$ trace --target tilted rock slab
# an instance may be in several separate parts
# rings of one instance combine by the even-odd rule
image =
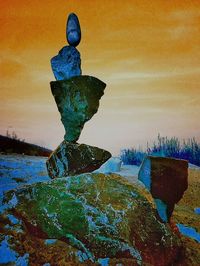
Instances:
[[[68,80],[57,81],[53,81],[50,83],[53,96],[54,96],[58,109],[61,115],[61,120],[65,128],[66,133],[64,137],[65,140],[71,142],[76,142],[81,134],[81,131],[85,123],[97,112],[99,105],[99,101],[103,94],[106,84],[100,80],[94,77],[90,76],[78,76],[72,78]]]
[[[97,169],[111,157],[110,152],[100,148],[84,144],[72,143],[66,142],[68,141],[63,141],[53,153],[52,153],[47,161],[47,168],[49,175],[53,178],[66,176],[89,172],[91,172]]]
[[[174,209],[175,204],[181,199],[184,193],[188,186],[188,162],[184,160],[161,157],[147,156],[144,160],[141,166],[138,176],[139,180],[143,182],[152,195],[156,204],[158,213],[160,217],[163,222],[168,222],[171,216]]]
[[[150,195],[142,189],[130,184],[119,175],[90,174],[92,173],[58,179],[45,183],[39,183],[24,187],[17,191],[12,191],[8,193],[5,201],[7,205],[6,215],[11,214],[22,221],[28,231],[33,235],[41,238],[58,239],[66,242],[75,248],[81,251],[83,260],[89,260],[95,262],[100,258],[127,258],[132,259],[126,265],[152,265],[156,266],[177,265],[181,265],[182,253],[184,250],[180,239],[168,224],[161,223],[157,220],[156,213],[149,199]]]

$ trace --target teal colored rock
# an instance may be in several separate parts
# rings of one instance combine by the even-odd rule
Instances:
[[[164,222],[169,222],[171,216],[174,209],[175,204],[181,199],[184,193],[188,186],[188,162],[185,160],[163,157],[151,156],[147,156],[144,160],[141,166],[138,176],[139,180],[143,182],[147,188],[151,193],[154,199],[160,219]]]
[[[63,177],[65,176],[78,174],[82,173],[91,172],[97,169],[108,160],[112,155],[107,151],[99,148],[84,144],[80,144],[70,143],[64,140],[53,153],[52,153],[47,161],[47,169],[50,177],[54,178],[59,177]]]
[[[61,120],[65,128],[66,133],[64,137],[65,140],[71,142],[76,142],[81,134],[81,131],[85,123],[86,122],[91,119],[93,115],[97,112],[99,105],[99,101],[103,94],[106,84],[100,80],[94,77],[90,76],[78,76],[72,78],[68,80],[57,81],[53,81],[50,83],[53,96],[54,96],[58,109],[61,115]]]
[[[69,79],[72,77],[81,75],[81,63],[80,54],[78,50],[75,47],[71,46],[65,46],[60,50],[58,55],[57,55],[51,59],[51,64],[52,70],[57,81],[58,80],[64,80]]]
[[[172,230],[168,224],[161,223],[157,220],[155,211],[152,206],[150,194],[147,194],[143,189],[130,184],[121,177],[113,174],[112,175],[96,174],[93,173],[52,180],[46,183],[39,183],[24,187],[17,191],[11,191],[6,195],[5,202],[9,208],[4,212],[4,216],[9,214],[21,219],[26,229],[31,235],[45,239],[59,239],[69,244],[74,248],[85,254],[83,258],[89,259],[94,262],[101,258],[112,258],[131,259],[131,264],[127,263],[123,265],[158,265],[158,260],[160,265],[178,265],[179,260],[183,251],[182,243],[179,238]]]
[[[71,13],[68,17],[66,29],[66,34],[67,40],[69,44],[70,45],[75,47],[80,43],[81,37],[81,30],[79,21],[77,15],[73,13]]]

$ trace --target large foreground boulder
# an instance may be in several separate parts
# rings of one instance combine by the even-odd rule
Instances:
[[[173,265],[178,262],[183,250],[182,244],[179,238],[173,231],[168,224],[164,224],[158,221],[150,199],[150,195],[143,190],[131,185],[121,177],[116,175],[93,174],[89,173],[76,176],[53,180],[47,183],[39,183],[25,187],[17,191],[12,191],[8,193],[6,198],[7,208],[4,212],[23,221],[23,223],[30,234],[42,238],[59,239],[69,244],[81,252],[83,261],[88,260],[94,263],[104,258],[115,258],[128,259],[127,265],[148,265],[142,263],[148,263],[155,266]]]
[[[99,100],[103,95],[106,84],[100,80],[94,77],[90,76],[78,76],[67,80],[53,81],[50,83],[53,96],[54,96],[58,109],[61,115],[61,120],[65,128],[66,133],[64,137],[65,140],[71,142],[76,142],[80,135],[83,127],[86,122],[91,119],[93,115],[97,112],[99,105]]]
[[[47,169],[50,177],[54,178],[61,177],[83,173],[91,172],[97,169],[111,157],[110,152],[100,148],[84,144],[72,143],[66,142],[68,141],[63,141],[58,147],[50,156],[47,161]]]
[[[174,209],[175,204],[181,199],[184,193],[188,186],[188,162],[184,160],[162,157],[147,156],[144,160],[141,166],[138,176],[139,180],[143,182],[152,195],[156,204],[158,213],[160,217],[163,222],[168,222],[171,216]]]

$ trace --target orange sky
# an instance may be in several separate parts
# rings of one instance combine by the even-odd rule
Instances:
[[[99,111],[84,127],[79,142],[95,145],[109,150],[115,154],[119,152],[120,148],[143,145],[148,141],[154,140],[159,132],[163,136],[176,136],[182,138],[195,137],[200,140],[200,22],[200,1],[162,1],[100,0],[80,1],[48,0],[12,0],[0,2],[0,16],[1,56],[0,60],[1,102],[0,106],[1,116],[0,133],[5,134],[7,129],[16,131],[18,136],[32,142],[52,148],[56,148],[63,138],[64,131],[56,105],[50,91],[49,81],[54,80],[50,65],[50,59],[57,54],[60,49],[66,45],[65,30],[67,16],[71,11],[78,15],[82,31],[82,40],[78,48],[81,54],[83,74],[93,75],[107,83],[105,94],[101,99]]]

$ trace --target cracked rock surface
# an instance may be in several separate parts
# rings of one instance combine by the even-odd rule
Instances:
[[[102,164],[108,160],[111,156],[110,152],[100,148],[84,144],[72,143],[65,141],[63,141],[58,147],[50,156],[47,161],[47,169],[49,174],[51,178],[61,177],[83,173],[87,172],[91,172],[99,168]]]
[[[92,118],[93,115],[97,112],[99,105],[99,100],[103,95],[106,84],[100,80],[94,77],[90,76],[78,76],[67,80],[53,81],[51,83],[51,89],[61,116],[61,120],[64,126],[66,133],[64,137],[65,140],[71,142],[76,142],[78,139],[85,123]]]
[[[85,259],[95,263],[101,258],[118,258],[131,259],[131,265],[143,265],[142,262],[147,262],[151,265],[158,265],[158,257],[159,259],[159,265],[172,265],[179,257],[183,249],[182,243],[177,235],[173,231],[169,224],[163,224],[157,220],[156,213],[149,198],[142,188],[129,184],[126,180],[119,176],[114,174],[106,175],[102,174],[88,173],[65,178],[56,179],[46,183],[39,183],[19,189],[18,191],[10,191],[5,198],[5,206],[4,215],[11,215],[22,222],[28,232],[35,237],[43,239],[57,239],[65,242],[77,250],[79,250]]]

